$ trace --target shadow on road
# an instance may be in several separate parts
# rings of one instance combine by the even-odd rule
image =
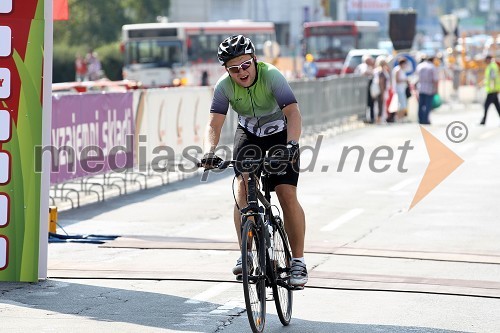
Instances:
[[[230,180],[234,175],[233,170],[225,170],[219,173],[210,172],[206,181],[202,181],[203,174],[194,176],[189,178],[164,185],[122,195],[117,197],[113,197],[104,201],[87,204],[82,207],[60,212],[59,214],[60,224],[63,226],[67,226],[83,220],[87,220],[103,213],[112,211],[128,205],[148,200],[167,193],[186,189],[190,189],[217,181],[221,179],[227,178],[227,187],[231,186]]]
[[[30,327],[36,325],[41,332],[57,322],[57,328],[67,327],[69,333],[72,327],[86,327],[90,332],[100,328],[119,329],[117,322],[181,332],[222,332],[226,333],[250,331],[244,310],[238,308],[223,314],[209,313],[218,308],[220,304],[205,302],[194,304],[184,303],[188,299],[161,293],[97,286],[57,280],[48,280],[32,284],[8,283],[0,283],[0,312],[3,312],[2,328],[8,330],[14,328],[18,330],[25,325]],[[321,322],[298,319],[294,318],[288,327],[282,327],[276,315],[268,315],[265,332],[308,333],[357,332],[362,333],[397,332],[448,333],[453,331],[429,328]],[[57,313],[71,316],[58,320]],[[15,305],[16,310],[11,309],[2,303]],[[57,314],[44,314],[37,311],[52,311]],[[124,285],[125,281],[117,281],[117,284]],[[267,306],[275,306],[270,301]],[[119,328],[124,329],[123,324]]]

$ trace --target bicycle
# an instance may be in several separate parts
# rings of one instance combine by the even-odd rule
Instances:
[[[250,325],[254,333],[264,332],[266,312],[266,287],[272,288],[273,296],[280,321],[285,327],[290,323],[292,314],[293,290],[302,290],[304,287],[296,287],[289,285],[290,276],[291,252],[286,232],[278,208],[278,214],[274,214],[272,208],[277,206],[271,204],[271,191],[268,184],[270,174],[282,172],[279,166],[291,161],[279,155],[279,157],[266,157],[259,159],[238,161],[234,160],[223,161],[213,169],[223,170],[229,167],[238,167],[242,170],[249,170],[247,199],[248,205],[240,209],[241,215],[241,236],[242,274],[236,278],[243,282],[244,295],[247,314]],[[261,175],[264,195],[257,185],[258,179],[256,173],[258,166],[263,166]]]

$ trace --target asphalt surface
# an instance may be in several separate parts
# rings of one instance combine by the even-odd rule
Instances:
[[[293,322],[286,328],[279,323],[272,300],[267,303],[266,332],[500,332],[500,205],[499,148],[500,120],[491,109],[486,126],[478,126],[482,114],[481,106],[450,104],[434,112],[431,119],[433,125],[424,128],[465,161],[414,207],[408,210],[429,162],[426,146],[419,126],[414,122],[358,128],[335,135],[333,129],[324,133],[316,159],[310,151],[302,154],[302,165],[304,169],[315,160],[314,166],[301,174],[299,196],[307,217],[306,257],[311,279],[304,291],[294,292]],[[188,179],[60,213],[58,233],[110,235],[121,236],[103,244],[77,243],[49,244],[49,279],[34,284],[0,283],[0,332],[249,332],[241,284],[235,281],[230,271],[238,255],[232,218],[231,171],[218,175],[210,175],[208,182],[200,182],[200,174]],[[447,126],[454,121],[464,122],[468,129],[467,139],[460,143],[452,143],[446,135]],[[370,162],[370,157],[377,148],[383,146],[394,153],[394,158]],[[354,154],[342,157],[343,149],[359,145],[365,154],[362,160]],[[400,147],[408,141],[413,148],[402,161]],[[316,148],[319,137],[309,137],[301,143]],[[389,165],[388,171],[378,172],[385,165]]]

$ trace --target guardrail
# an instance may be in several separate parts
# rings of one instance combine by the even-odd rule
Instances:
[[[54,94],[53,101],[52,147],[42,149],[53,151],[51,179],[53,204],[56,198],[71,201],[72,207],[80,205],[80,194],[94,193],[98,200],[104,200],[105,188],[115,188],[119,194],[127,193],[131,183],[147,189],[149,178],[161,179],[161,184],[168,184],[170,172],[177,172],[177,178],[184,177],[183,173],[179,176],[179,166],[189,157],[197,158],[202,152],[202,143],[214,88],[208,87],[179,87],[177,88],[141,90],[121,93]],[[364,118],[366,109],[367,79],[357,76],[323,78],[318,80],[299,80],[290,82],[299,103],[306,132],[313,133],[352,118]],[[229,111],[221,135],[221,144],[232,145],[237,119],[236,113]]]
[[[296,96],[301,110],[303,125],[305,127],[330,126],[332,124],[353,116],[364,118],[366,112],[367,90],[368,80],[364,77],[352,75],[342,77],[338,77],[334,76],[315,80],[305,80],[291,81],[290,84]]]

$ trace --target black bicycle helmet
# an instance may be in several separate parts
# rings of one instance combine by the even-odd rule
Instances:
[[[242,35],[234,35],[227,38],[219,45],[218,52],[218,59],[221,65],[225,65],[225,63],[232,59],[245,54],[255,54],[255,47],[250,39]]]

